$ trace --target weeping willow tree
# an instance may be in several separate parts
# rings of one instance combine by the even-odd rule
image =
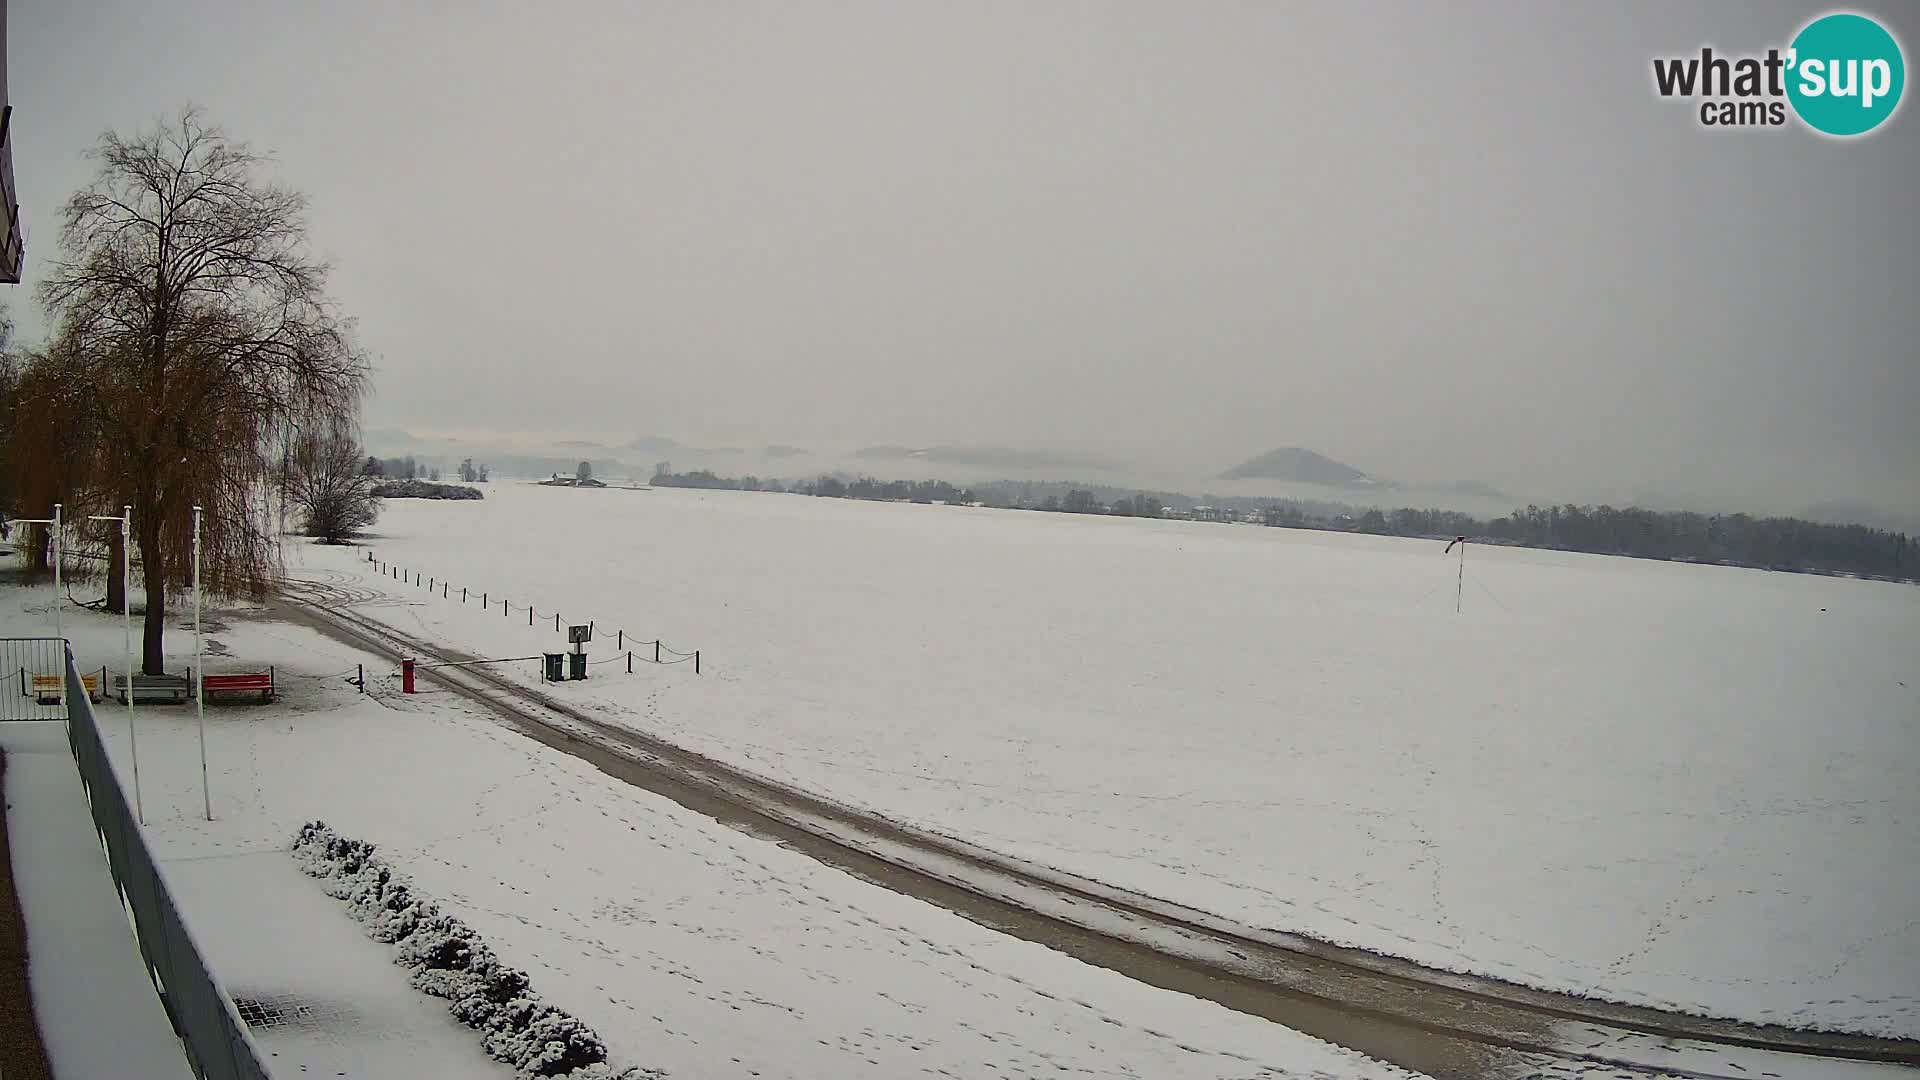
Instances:
[[[163,673],[166,603],[190,581],[192,507],[202,506],[203,583],[215,594],[259,597],[279,580],[278,535],[269,506],[277,459],[293,431],[354,424],[368,370],[325,287],[327,267],[308,251],[303,196],[262,178],[266,160],[190,110],[137,135],[103,134],[91,154],[99,171],[61,210],[60,255],[40,287],[66,389],[79,400],[82,417],[49,411],[50,422],[71,422],[88,429],[73,498],[103,514],[132,506],[134,539],[145,597],[142,670]]]
[[[5,438],[4,482],[14,511],[23,517],[46,517],[56,503],[62,505],[64,520],[75,524],[66,541],[96,541],[103,547],[110,544],[113,557],[118,560],[118,536],[85,521],[89,514],[108,512],[97,480],[99,461],[98,426],[90,408],[88,389],[71,377],[74,360],[71,350],[59,344],[23,352],[17,357],[5,406],[9,415]],[[33,525],[15,544],[27,557],[31,573],[48,571],[50,550],[45,526]],[[108,600],[113,610],[122,610],[124,591],[117,576]]]

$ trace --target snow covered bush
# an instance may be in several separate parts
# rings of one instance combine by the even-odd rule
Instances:
[[[666,1071],[635,1066],[617,1072],[607,1062],[606,1044],[583,1021],[545,1002],[533,991],[527,973],[502,963],[473,929],[417,892],[408,879],[377,856],[374,845],[340,836],[320,821],[301,827],[290,848],[302,871],[321,881],[325,893],[347,903],[349,914],[364,925],[370,938],[394,945],[394,962],[408,970],[410,984],[423,992],[449,1001],[452,1015],[481,1034],[485,1052],[527,1076],[557,1080],[660,1080]]]

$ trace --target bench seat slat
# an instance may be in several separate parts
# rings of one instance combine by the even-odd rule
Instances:
[[[233,692],[244,693],[259,693],[270,696],[277,692],[271,673],[229,673],[225,674],[207,674],[203,676],[203,685],[208,694]]]

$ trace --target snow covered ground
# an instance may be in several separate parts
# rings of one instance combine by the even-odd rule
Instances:
[[[426,1080],[507,1075],[433,999],[417,994],[339,905],[299,873],[284,849],[300,824],[317,818],[371,842],[447,909],[481,931],[506,962],[525,968],[543,997],[589,1022],[608,1042],[617,1065],[656,1065],[682,1077],[1128,1076],[1393,1078],[1409,1075],[1269,1023],[1100,970],[862,881],[631,787],[470,712],[449,692],[403,697],[386,681],[363,698],[343,678],[368,657],[298,626],[230,620],[214,636],[212,671],[276,664],[286,695],[277,706],[209,708],[207,742],[214,822],[203,821],[198,746],[191,709],[142,707],[138,743],[149,837],[192,927],[233,992],[277,1006],[297,1022],[258,1033],[280,1065],[299,1064],[303,1074]],[[83,666],[118,662],[119,623],[103,616],[66,615]],[[0,610],[15,633],[37,630],[47,590],[0,589]],[[100,725],[123,769],[130,763],[123,712],[103,707]],[[169,635],[174,668],[191,656],[190,634]]]
[[[1757,1021],[1920,1037],[1920,621],[1920,589],[1856,581],[1479,546],[1467,554],[1463,612],[1454,613],[1455,564],[1433,543],[1283,530],[695,491],[585,491],[493,484],[484,503],[389,502],[371,546],[380,558],[453,582],[447,599],[373,574],[359,551],[299,547],[295,563],[390,595],[360,612],[487,656],[564,648],[550,615],[597,623],[596,657],[613,653],[612,630],[702,653],[703,677],[681,665],[569,685],[561,691],[626,722],[769,775],[1018,856],[1239,919],[1545,987]]]

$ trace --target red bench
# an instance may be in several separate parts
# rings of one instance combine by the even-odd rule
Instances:
[[[274,675],[271,667],[267,673],[254,673],[204,674],[202,681],[206,694],[233,693],[260,693],[263,701],[271,701],[276,694]]]

